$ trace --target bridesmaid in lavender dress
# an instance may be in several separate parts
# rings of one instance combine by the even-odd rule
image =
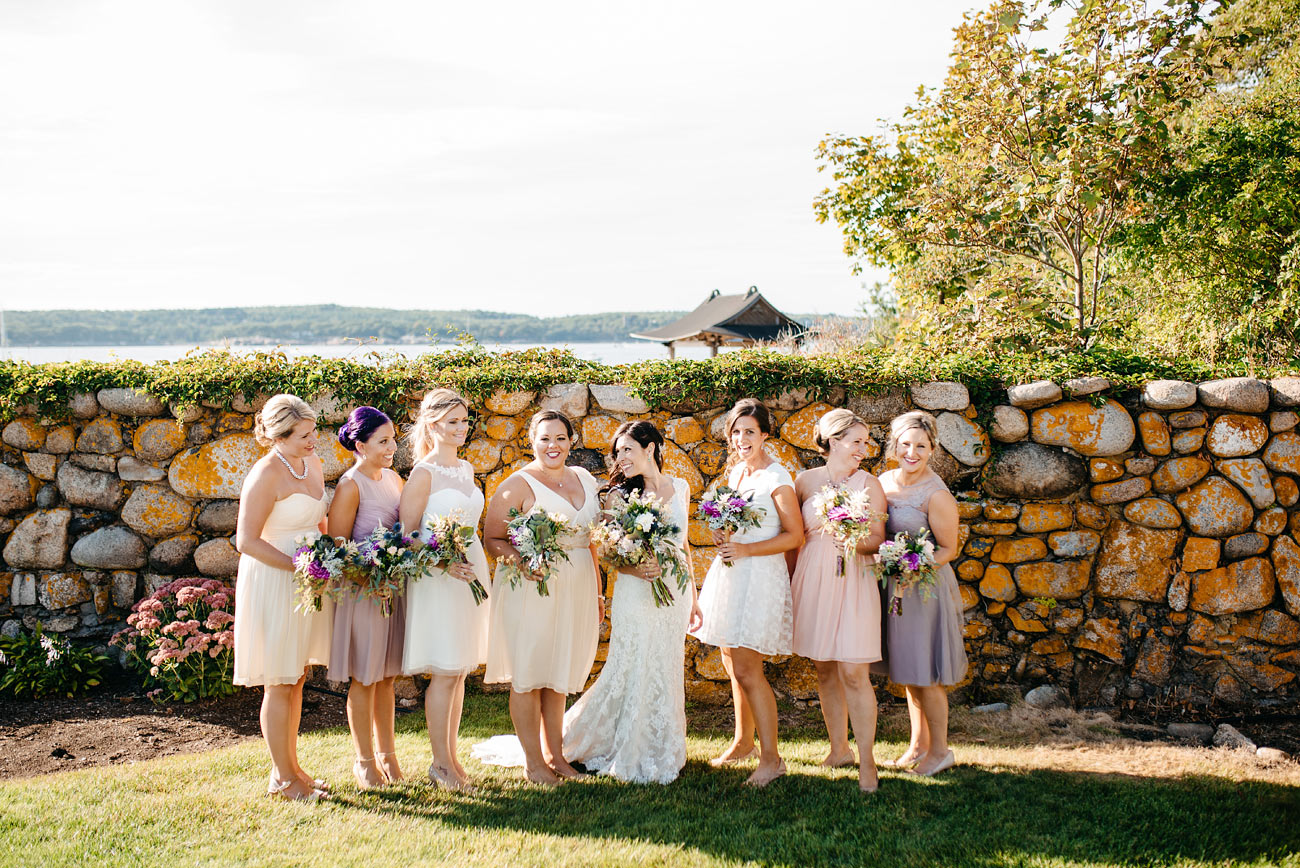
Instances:
[[[827,486],[869,493],[873,511],[885,514],[885,494],[876,478],[859,467],[866,456],[868,433],[867,423],[847,409],[835,409],[824,414],[817,422],[814,441],[826,459],[825,465],[800,472],[795,485],[805,525],[805,541],[792,572],[793,652],[815,662],[823,714],[832,748],[823,765],[831,767],[854,764],[855,758],[847,739],[850,718],[859,748],[859,785],[864,792],[875,792],[879,782],[872,752],[876,726],[877,708],[869,671],[871,663],[881,660],[880,591],[869,558],[885,538],[885,521],[874,522],[870,537],[857,543],[856,551],[843,553],[841,544],[825,531],[816,510],[816,495]],[[841,553],[845,557],[843,576],[836,567]]]
[[[400,596],[393,601],[391,615],[384,615],[379,603],[344,589],[336,605],[328,677],[334,681],[350,681],[347,703],[347,714],[356,756],[352,772],[363,789],[403,779],[395,754],[394,718],[395,714],[394,678],[401,673],[404,631],[404,599]],[[390,527],[397,519],[403,481],[391,467],[397,447],[395,427],[386,415],[372,407],[357,407],[337,434],[341,444],[357,455],[356,463],[340,477],[328,515],[328,531],[332,536],[362,540],[378,526]]]
[[[893,419],[888,454],[897,460],[898,467],[880,475],[888,505],[887,535],[891,538],[904,531],[913,536],[927,528],[933,538],[938,578],[935,593],[924,600],[916,590],[907,590],[901,598],[901,614],[885,609],[885,665],[872,668],[887,674],[894,683],[906,686],[912,740],[905,754],[888,765],[900,768],[915,766],[916,773],[929,776],[953,767],[956,759],[947,742],[948,702],[946,687],[959,683],[968,669],[962,634],[962,608],[957,582],[950,563],[957,553],[959,522],[956,502],[941,478],[928,466],[937,441],[935,418],[922,411],[910,412]],[[895,588],[892,580],[883,597],[887,605],[893,597]]]

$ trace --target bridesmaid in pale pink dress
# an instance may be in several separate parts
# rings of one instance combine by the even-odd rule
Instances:
[[[867,455],[868,431],[865,421],[846,409],[834,409],[819,418],[813,440],[826,459],[825,466],[804,470],[796,479],[796,491],[805,525],[805,544],[800,550],[792,573],[793,621],[793,653],[815,661],[822,709],[832,747],[822,764],[829,767],[852,765],[855,756],[848,742],[848,726],[851,718],[859,749],[859,785],[864,792],[873,792],[879,784],[872,751],[877,715],[875,695],[870,679],[870,663],[881,660],[880,593],[869,558],[885,539],[884,518],[874,523],[870,537],[857,543],[855,552],[843,552],[843,546],[824,529],[816,511],[815,496],[826,487],[868,491],[872,509],[883,516],[886,508],[884,492],[876,478],[859,467]],[[837,561],[844,554],[844,575],[838,575]]]
[[[378,602],[344,590],[336,605],[328,678],[334,681],[350,681],[346,712],[356,754],[353,770],[359,786],[364,789],[403,779],[395,751],[395,713],[394,678],[401,673],[405,627],[403,596],[393,599],[391,613],[385,616]],[[403,481],[391,467],[397,447],[395,427],[386,415],[372,407],[357,407],[339,432],[339,442],[357,455],[356,463],[340,477],[328,515],[329,534],[361,541],[379,526],[391,527],[397,519]]]

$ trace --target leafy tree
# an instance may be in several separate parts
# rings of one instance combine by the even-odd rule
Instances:
[[[1116,229],[1135,210],[1142,180],[1167,160],[1171,126],[1210,85],[1210,47],[1196,0],[1175,0],[1157,9],[1137,0],[999,0],[989,10],[968,14],[956,30],[951,67],[938,92],[919,91],[916,102],[880,135],[827,137],[819,146],[820,169],[831,171],[834,184],[815,200],[817,218],[841,225],[848,255],[894,269],[902,300],[915,314],[905,334],[966,340],[974,336],[1011,345],[1084,348],[1126,324],[1123,290],[1115,280]],[[1059,45],[1047,44],[1051,33],[1059,34]]]

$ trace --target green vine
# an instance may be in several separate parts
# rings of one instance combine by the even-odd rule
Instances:
[[[477,403],[499,390],[539,390],[558,383],[623,384],[654,408],[716,404],[747,396],[766,398],[794,389],[806,389],[811,399],[829,399],[836,388],[866,395],[925,381],[950,380],[966,384],[976,406],[986,410],[1000,400],[1007,385],[1040,379],[1063,380],[1086,376],[1107,376],[1114,391],[1136,387],[1149,380],[1165,378],[1197,381],[1245,373],[1234,368],[1211,368],[1195,359],[1158,360],[1103,348],[1084,353],[1043,356],[1016,355],[973,348],[969,354],[940,356],[872,348],[812,357],[761,349],[729,353],[707,360],[658,361],[612,366],[578,359],[571,351],[534,349],[493,354],[473,345],[412,358],[372,353],[357,359],[333,359],[311,356],[292,359],[280,352],[237,353],[210,351],[149,365],[133,361],[36,364],[18,361],[0,362],[0,420],[30,410],[53,419],[66,416],[73,396],[106,388],[133,388],[149,393],[179,412],[204,402],[228,407],[236,399],[287,391],[311,399],[328,392],[345,403],[374,405],[389,412],[400,412],[427,390],[439,385],[457,388]]]

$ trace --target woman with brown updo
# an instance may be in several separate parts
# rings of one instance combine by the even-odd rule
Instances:
[[[258,442],[270,449],[250,470],[241,489],[235,546],[241,554],[236,582],[234,683],[243,686],[264,686],[259,725],[273,760],[267,794],[289,799],[315,801],[325,794],[323,782],[312,778],[298,765],[297,744],[306,666],[328,664],[333,606],[327,598],[318,612],[297,612],[293,559],[298,537],[318,535],[325,530],[326,494],[321,461],[316,454],[316,414],[301,398],[282,393],[269,399],[257,416],[255,432]]]

